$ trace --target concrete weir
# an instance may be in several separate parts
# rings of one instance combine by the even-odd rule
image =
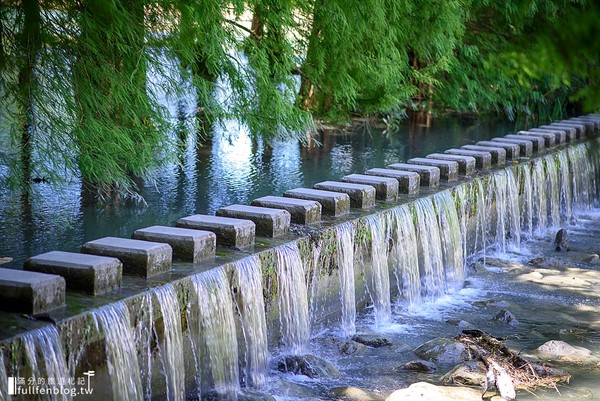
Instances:
[[[0,268],[0,314],[12,323],[0,331],[0,363],[8,361],[0,371],[12,378],[32,369],[30,348],[24,346],[23,336],[33,332],[44,341],[38,330],[48,328],[56,344],[52,349],[66,372],[96,371],[93,399],[251,399],[254,389],[264,391],[270,356],[289,355],[297,357],[311,352],[311,335],[329,329],[336,334],[343,325],[346,338],[354,333],[357,313],[376,322],[391,322],[391,302],[414,307],[427,300],[447,295],[462,287],[466,273],[464,257],[491,246],[500,251],[515,247],[531,233],[567,222],[576,211],[584,210],[600,199],[600,140],[588,137],[600,127],[600,117],[585,116],[586,138],[496,169],[431,188],[418,188],[425,170],[373,169],[344,177],[350,183],[371,187],[378,200],[373,208],[363,209],[360,202],[351,205],[351,197],[333,185],[330,190],[299,188],[287,191],[285,197],[273,196],[256,199],[252,210],[268,208],[270,216],[285,215],[295,223],[286,234],[272,239],[269,230],[254,232],[258,225],[246,213],[244,218],[198,215],[180,218],[175,225],[186,230],[151,227],[138,230],[135,236],[144,240],[109,237],[86,243],[81,250],[123,263],[122,285],[94,297],[70,293],[71,278],[58,275]],[[191,237],[209,238],[208,253],[195,262],[171,261],[171,250],[178,248],[172,237]],[[475,146],[476,150],[454,149],[438,155],[462,157],[466,173],[475,162],[479,169],[488,168],[493,156],[497,164],[504,148]],[[328,217],[321,223],[314,204],[321,205]],[[407,196],[394,196],[394,182]],[[438,167],[407,164],[412,168],[434,169]],[[46,365],[37,373],[41,378],[51,365]],[[38,321],[17,314],[38,315]],[[131,267],[142,259],[144,268]],[[546,143],[546,135],[535,135]],[[41,319],[55,322],[46,325]]]

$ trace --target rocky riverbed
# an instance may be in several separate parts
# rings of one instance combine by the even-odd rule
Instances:
[[[394,323],[381,330],[374,330],[367,310],[358,327],[359,335],[347,340],[336,337],[333,331],[326,330],[313,340],[313,348],[319,356],[333,362],[340,371],[335,376],[314,378],[288,373],[278,375],[270,382],[271,392],[278,399],[373,401],[422,400],[481,400],[484,390],[486,367],[480,360],[471,358],[467,349],[454,339],[465,329],[478,329],[502,338],[508,349],[527,360],[543,362],[570,381],[557,380],[556,386],[522,389],[517,386],[516,398],[522,400],[580,400],[600,398],[600,223],[600,209],[578,217],[575,225],[567,226],[570,251],[555,251],[555,235],[559,228],[543,234],[523,245],[521,249],[512,253],[479,255],[470,260],[468,278],[463,289],[455,293],[412,309],[399,303],[394,313]],[[500,399],[491,385],[485,399]]]

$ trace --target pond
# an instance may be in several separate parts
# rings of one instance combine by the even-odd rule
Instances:
[[[319,181],[338,180],[343,176],[421,156],[515,131],[515,123],[488,119],[468,120],[447,117],[435,119],[427,126],[415,123],[402,125],[398,130],[391,132],[364,124],[352,130],[327,130],[314,138],[320,143],[305,147],[297,141],[277,142],[269,146],[259,139],[252,138],[244,128],[233,122],[216,127],[210,140],[197,142],[191,138],[178,166],[173,164],[156,172],[156,183],[140,183],[140,193],[146,203],[142,205],[129,201],[90,205],[83,201],[81,183],[77,180],[57,188],[45,183],[34,184],[32,194],[28,198],[6,188],[0,188],[0,257],[14,258],[7,266],[20,268],[26,258],[51,250],[78,251],[80,246],[87,241],[107,236],[129,237],[137,229],[153,225],[171,225],[179,218],[192,214],[214,214],[218,208],[238,203],[249,204],[253,199],[267,195],[280,195],[286,190],[299,187],[310,187]]]

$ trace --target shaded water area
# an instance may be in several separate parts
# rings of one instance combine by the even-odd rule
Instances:
[[[354,212],[344,219],[330,220],[302,235],[290,234],[282,240],[261,239],[253,255],[220,249],[215,260],[200,264],[176,263],[171,273],[148,280],[126,277],[123,289],[94,300],[70,293],[67,308],[51,314],[58,327],[10,314],[0,314],[2,339],[29,329],[37,348],[53,338],[57,346],[52,348],[65,367],[51,372],[78,377],[92,368],[97,374],[92,380],[99,392],[87,399],[193,399],[339,400],[347,387],[357,387],[372,400],[383,400],[393,391],[420,380],[437,382],[446,367],[440,365],[434,374],[410,373],[397,368],[416,357],[413,349],[429,339],[458,335],[465,325],[507,337],[510,347],[528,352],[549,339],[560,339],[589,348],[594,356],[600,356],[597,323],[600,319],[598,264],[584,261],[600,250],[598,235],[600,155],[597,139],[555,149],[535,159],[523,159],[506,167],[430,190],[423,188],[419,196],[403,196],[397,204],[380,203],[372,211]],[[0,370],[0,385],[6,378],[33,374],[21,368],[33,369],[35,376],[47,374],[30,360],[20,338],[1,344],[5,371]],[[566,367],[573,376],[572,385],[561,389],[561,394],[600,394],[597,368]],[[556,255],[552,241],[557,228],[565,226],[572,234],[572,252]],[[500,309],[509,309],[521,323],[511,326],[492,319]],[[382,347],[363,346],[359,338],[383,339],[387,339]],[[539,257],[563,259],[563,264],[549,260],[535,267],[528,262]],[[543,399],[553,399],[554,393],[548,392]],[[519,398],[534,398],[524,392]]]
[[[212,214],[221,207],[233,204],[248,204],[252,200],[265,195],[280,195],[286,190],[299,187],[310,187],[317,182],[338,179],[344,175],[386,165],[518,130],[514,123],[503,121],[466,121],[455,118],[434,119],[429,127],[414,122],[403,126],[396,132],[384,132],[381,128],[364,126],[355,128],[355,132],[338,130],[328,131],[315,137],[322,145],[303,146],[296,141],[278,142],[269,147],[260,140],[254,139],[238,124],[214,127],[212,139],[200,142],[190,139],[180,166],[171,165],[156,173],[157,183],[141,183],[141,194],[148,205],[137,205],[130,201],[115,201],[105,205],[90,205],[82,191],[81,183],[75,180],[70,184],[57,189],[46,183],[36,183],[30,196],[24,198],[16,191],[0,187],[0,257],[10,257],[15,260],[7,266],[20,268],[27,257],[53,250],[78,251],[80,246],[87,241],[106,236],[130,236],[135,229],[155,225],[172,225],[178,218],[195,213]]]

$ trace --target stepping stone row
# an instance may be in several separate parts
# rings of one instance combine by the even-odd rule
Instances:
[[[217,216],[197,215],[185,217],[177,221],[177,227],[154,226],[134,231],[132,239],[107,237],[86,243],[81,248],[82,253],[50,252],[30,258],[25,262],[24,270],[0,269],[0,304],[4,310],[35,314],[55,309],[64,305],[66,289],[97,295],[114,290],[121,285],[122,273],[148,278],[170,270],[173,258],[194,263],[214,256],[217,244],[243,249],[253,245],[256,234],[271,237],[283,236],[288,231],[291,222],[306,225],[319,223],[322,214],[341,216],[347,214],[351,208],[367,209],[375,205],[375,199],[394,202],[400,193],[415,194],[420,186],[436,187],[441,179],[448,181],[456,180],[458,175],[471,175],[475,168],[487,169],[494,165],[500,167],[507,161],[543,152],[547,148],[593,134],[600,129],[600,115],[588,115],[549,124],[471,145],[428,155],[424,158],[413,158],[404,163],[396,163],[384,168],[369,169],[363,174],[352,174],[341,178],[342,182],[328,181],[315,184],[313,189],[297,188],[285,192],[283,197],[267,196],[253,200],[251,206],[233,205],[218,209]]]

